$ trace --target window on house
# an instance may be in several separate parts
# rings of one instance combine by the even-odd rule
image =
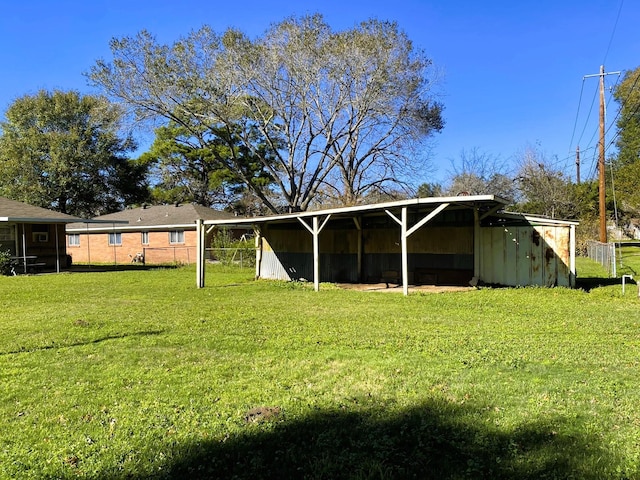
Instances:
[[[68,237],[68,242],[69,246],[80,246],[80,235],[78,234],[69,234]]]
[[[0,229],[0,242],[3,242],[14,241],[14,234],[11,226],[1,226]]]
[[[118,233],[109,233],[108,236],[108,242],[109,246],[118,246],[122,245],[122,242],[121,233],[117,232]]]
[[[141,232],[141,243],[144,245],[148,245],[149,243],[149,232]]]
[[[169,238],[170,244],[175,244],[184,243],[184,231],[180,230],[176,231],[173,231],[169,232]]]

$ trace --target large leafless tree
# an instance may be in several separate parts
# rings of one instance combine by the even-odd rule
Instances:
[[[240,31],[230,29],[220,35],[205,26],[170,45],[159,44],[149,32],[142,31],[137,36],[111,40],[113,60],[99,60],[88,74],[91,81],[112,97],[129,105],[140,119],[165,119],[192,130],[202,145],[211,140],[206,127],[212,131],[227,130],[230,143],[225,166],[243,178],[242,158],[237,153],[238,140],[258,157],[274,182],[268,185],[257,184],[249,177],[242,179],[271,211],[309,209],[319,193],[332,196],[343,204],[356,204],[367,194],[407,178],[407,172],[426,167],[426,159],[418,154],[431,135],[443,128],[442,105],[435,100],[434,85],[437,77],[430,59],[410,41],[395,23],[370,20],[346,31],[333,31],[319,15],[287,19],[271,27],[260,37],[252,40]],[[257,147],[256,138],[266,142],[268,149]],[[273,190],[281,200],[281,205],[274,202]]]
[[[507,173],[507,164],[498,157],[474,147],[469,150],[462,150],[458,162],[452,162],[453,170],[449,187],[445,193],[449,195],[470,194],[470,195],[491,194],[500,196],[513,202],[517,195],[515,182]]]
[[[527,146],[518,156],[518,172],[516,178],[522,197],[522,206],[525,211],[555,218],[574,218],[576,213],[576,200],[572,195],[569,179],[559,170],[553,164],[539,148],[532,146]]]

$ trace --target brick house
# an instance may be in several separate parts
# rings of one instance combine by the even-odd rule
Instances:
[[[29,271],[58,271],[68,266],[68,261],[65,242],[65,225],[74,222],[82,222],[79,218],[6,198],[0,196],[0,250],[9,252],[19,265],[15,268],[18,273],[25,273]]]
[[[171,264],[175,263],[188,264],[196,262],[196,220],[217,220],[235,218],[232,214],[215,210],[204,206],[193,204],[171,204],[169,205],[143,206],[97,217],[92,220],[99,220],[101,224],[69,224],[66,229],[67,245],[67,253],[71,255],[73,263],[97,263],[124,264],[134,262],[143,262],[147,264]],[[209,232],[205,245],[210,244],[213,233]]]

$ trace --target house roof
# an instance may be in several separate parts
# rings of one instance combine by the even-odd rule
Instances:
[[[82,233],[88,231],[94,232],[101,231],[111,231],[115,229],[120,231],[157,230],[162,230],[170,228],[195,228],[196,220],[218,220],[235,218],[233,214],[216,210],[197,204],[187,203],[183,204],[173,204],[146,206],[127,209],[114,213],[95,217],[92,221],[98,221],[102,224],[98,226],[90,226],[78,223],[67,225],[67,232]],[[129,225],[117,225],[126,221]]]
[[[82,222],[82,219],[58,212],[2,197],[0,197],[0,222],[37,223],[63,223]]]

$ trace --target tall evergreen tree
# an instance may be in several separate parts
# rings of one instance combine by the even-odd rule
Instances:
[[[151,195],[155,201],[168,202],[193,202],[203,205],[221,208],[233,208],[248,191],[247,183],[263,189],[267,187],[271,181],[269,174],[265,171],[261,162],[240,140],[236,133],[220,126],[192,126],[188,128],[171,120],[168,125],[156,128],[156,138],[149,151],[143,154],[140,161],[149,166],[151,178],[155,180]],[[257,139],[256,144],[264,158],[269,158],[266,143],[259,147]],[[236,169],[230,168],[230,161],[235,156]]]

